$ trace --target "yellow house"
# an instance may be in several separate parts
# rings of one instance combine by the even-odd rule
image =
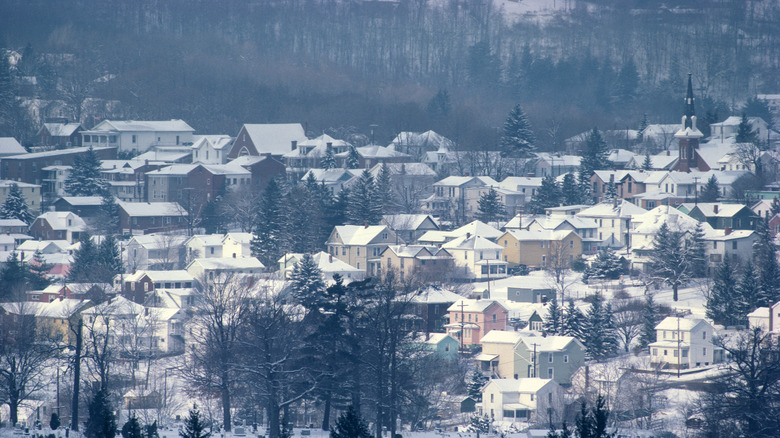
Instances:
[[[504,261],[513,266],[524,265],[533,268],[544,268],[553,264],[561,263],[570,265],[573,260],[582,254],[582,238],[572,230],[562,230],[558,231],[546,230],[531,231],[527,230],[507,230],[497,241],[503,249]]]
[[[382,252],[390,245],[403,243],[389,227],[385,225],[366,226],[350,225],[335,226],[326,244],[330,255],[352,266],[365,271],[368,276],[378,275],[380,273]]]
[[[71,329],[82,316],[81,312],[94,306],[90,300],[61,298],[48,303],[30,302],[15,302],[2,304],[2,310],[9,315],[20,315],[35,316],[36,331],[43,336],[57,342],[64,342],[71,343],[75,342],[75,334]]]

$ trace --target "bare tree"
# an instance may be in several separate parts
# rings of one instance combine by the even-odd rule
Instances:
[[[545,268],[545,273],[549,282],[555,290],[558,303],[561,305],[566,302],[566,290],[575,282],[572,277],[571,265],[572,257],[570,249],[566,242],[562,241],[551,241],[547,255],[547,264]]]
[[[625,352],[629,352],[631,344],[641,333],[643,320],[642,316],[644,305],[642,301],[638,300],[615,300],[613,308],[613,314],[616,332],[622,343]]]

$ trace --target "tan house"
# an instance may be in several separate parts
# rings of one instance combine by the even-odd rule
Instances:
[[[389,227],[385,225],[366,226],[348,225],[344,225],[335,227],[326,243],[329,254],[350,265],[365,271],[368,276],[379,275],[381,268],[381,257],[384,250],[391,244],[403,243]]]
[[[389,245],[382,253],[383,264],[382,273],[395,272],[401,282],[410,281],[415,281],[429,283],[439,283],[451,277],[454,264],[453,256],[447,250],[431,246],[415,245]]]
[[[582,239],[578,234],[571,230],[552,231],[546,230],[535,231],[523,230],[508,230],[498,240],[499,245],[503,247],[504,261],[513,266],[524,265],[533,268],[544,268],[557,260],[569,263],[582,254]]]

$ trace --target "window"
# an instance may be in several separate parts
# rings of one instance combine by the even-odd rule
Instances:
[[[548,353],[548,363],[553,363],[554,357],[553,353]]]
[[[342,247],[342,254],[343,256],[346,255],[346,247]],[[337,248],[336,251],[338,250]]]
[[[570,249],[573,249],[574,247],[574,241],[572,240],[570,240]]]
[[[707,350],[706,348],[707,347],[703,348],[703,355],[707,356],[705,355],[707,355]]]
[[[356,248],[357,254],[357,256],[360,256],[360,248],[358,248],[360,247]]]
[[[534,394],[530,394],[530,400],[533,401],[534,401]]]
[[[717,249],[717,241],[713,241],[713,249]]]
[[[137,137],[136,135],[132,135],[132,137],[131,142],[135,144],[136,142],[137,144]]]
[[[553,379],[554,375],[554,368],[548,368],[548,379]]]
[[[494,402],[494,394],[492,394],[491,393],[490,398],[491,403]]]
[[[733,250],[737,250],[738,248],[738,243],[737,241],[733,241],[732,244],[732,248]]]
[[[546,257],[544,254],[541,259],[541,263],[542,267],[546,267]]]
[[[498,315],[494,314],[492,316],[492,322],[497,322],[497,316]]]
[[[702,339],[705,340],[706,340],[706,335],[707,335],[706,331],[703,331],[702,334]]]
[[[563,357],[563,361],[564,363],[568,363],[569,361],[569,357],[568,355],[564,355]]]

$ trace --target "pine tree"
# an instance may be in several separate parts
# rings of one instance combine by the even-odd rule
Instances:
[[[747,315],[758,307],[757,303],[760,303],[760,290],[756,270],[751,260],[748,260],[744,265],[741,278],[736,288],[737,291],[735,316],[735,322],[739,325],[747,325]]]
[[[611,201],[617,198],[617,189],[616,185],[614,181],[609,181],[606,185],[604,195],[604,199],[610,201]]]
[[[501,220],[505,217],[506,212],[503,204],[497,192],[491,187],[488,192],[481,195],[478,201],[478,206],[477,219],[485,223],[489,223]]]
[[[448,116],[451,110],[451,105],[449,93],[446,89],[439,89],[437,93],[429,102],[426,107],[426,111],[433,117],[444,117]]]
[[[302,258],[293,268],[290,280],[292,290],[298,302],[306,308],[310,310],[316,310],[323,305],[325,288],[322,271],[320,270],[311,254],[304,254]]]
[[[95,395],[88,408],[89,416],[86,425],[85,435],[89,438],[114,438],[116,431],[116,422],[107,390],[101,389]]]
[[[360,157],[355,147],[351,146],[350,145],[347,157],[345,161],[346,167],[349,169],[358,169],[360,166]]]
[[[53,412],[50,419],[50,428],[53,430],[57,430],[59,427],[61,423],[60,419],[57,413]]]
[[[618,258],[612,249],[608,248],[604,248],[598,252],[597,256],[591,265],[590,275],[595,278],[604,279],[619,279],[623,272],[623,268]]]
[[[578,308],[576,308],[573,300],[569,300],[567,305],[564,309],[562,315],[562,335],[576,338],[582,342],[584,342],[585,336],[585,327],[586,323],[585,316]]]
[[[12,69],[4,48],[0,48],[0,52],[4,55],[0,57],[0,136],[10,136],[13,131],[13,120],[15,116],[17,103],[16,100],[14,79]]]
[[[583,204],[586,201],[582,191],[573,173],[568,173],[564,176],[561,188],[562,203],[567,206]]]
[[[705,235],[702,224],[698,223],[693,232],[686,241],[687,250],[691,276],[697,278],[702,278],[707,276],[707,257],[706,250]]]
[[[707,317],[711,319],[717,324],[730,325],[735,325],[736,311],[737,308],[736,285],[737,284],[734,273],[734,269],[729,257],[725,257],[723,262],[719,265],[715,272],[713,285],[705,305]]]
[[[388,214],[393,213],[391,189],[391,175],[386,163],[382,163],[381,167],[376,179],[375,183],[378,199],[381,204],[383,214]]]
[[[489,377],[483,375],[481,371],[477,368],[475,368],[472,374],[471,379],[467,386],[469,396],[476,401],[479,402],[482,400],[482,390],[489,381]]]
[[[333,148],[330,144],[326,146],[326,150],[320,164],[321,168],[326,169],[335,169],[337,166],[334,153]]]
[[[90,282],[94,280],[96,271],[95,267],[100,265],[98,250],[88,232],[82,232],[79,241],[80,245],[79,249],[75,251],[71,265],[68,272],[68,280],[71,282]]]
[[[650,171],[654,168],[653,167],[652,161],[649,153],[646,153],[642,166],[642,169],[646,171]]]
[[[586,356],[590,359],[601,361],[614,355],[618,348],[618,341],[615,330],[613,317],[610,303],[603,303],[603,298],[600,294],[596,294],[585,317],[585,322],[584,343],[586,350]]]
[[[753,246],[753,262],[758,272],[758,277],[760,293],[760,297],[757,303],[755,303],[757,307],[767,307],[778,301],[778,289],[780,282],[780,268],[777,261],[777,249],[769,229],[767,221],[761,219],[757,221],[756,232],[757,238]]]
[[[770,212],[772,217],[777,214],[780,213],[780,200],[776,197],[774,197],[772,201],[771,208]]]
[[[550,301],[547,307],[547,317],[544,319],[543,330],[547,335],[557,335],[562,333],[563,311],[558,305],[556,297],[553,297]]]
[[[100,276],[95,279],[104,282],[111,283],[115,275],[123,273],[123,264],[116,239],[111,235],[107,235],[100,244],[97,251],[97,266]]]
[[[349,219],[352,224],[361,225],[367,224],[372,225],[378,224],[382,217],[382,213],[381,202],[379,198],[373,176],[365,169],[360,177],[350,190],[347,214]]]
[[[27,224],[31,224],[34,218],[28,207],[27,202],[17,184],[13,183],[11,185],[6,199],[0,208],[0,219],[19,219]]]
[[[104,234],[118,234],[120,230],[119,207],[113,195],[107,190],[102,193],[102,199],[100,211],[100,215],[101,229]]]
[[[665,222],[654,236],[653,249],[650,255],[651,263],[651,268],[654,274],[672,286],[673,292],[673,300],[678,301],[678,288],[689,278],[690,268],[689,256],[683,241],[682,233],[670,230]]]
[[[65,182],[65,190],[71,196],[99,196],[103,194],[106,189],[106,182],[101,176],[100,170],[101,162],[94,150],[90,147],[84,154],[80,154],[75,156],[71,172]]]
[[[750,143],[757,144],[758,140],[757,136],[752,127],[745,113],[743,113],[741,119],[737,132],[735,141],[738,143]]]
[[[192,409],[190,409],[188,417],[185,419],[183,429],[179,431],[180,438],[208,438],[211,434],[205,431],[206,426],[200,418],[200,413],[195,403]]]
[[[273,178],[266,187],[260,200],[257,224],[255,228],[255,236],[250,243],[252,255],[257,258],[266,266],[274,265],[287,248],[289,237],[286,232],[286,211],[283,202],[284,194],[279,182]]]
[[[655,328],[660,321],[658,313],[658,308],[655,303],[651,293],[647,292],[645,298],[642,314],[642,327],[639,339],[639,344],[643,349],[651,343],[657,341],[657,333]]]
[[[607,433],[607,427],[610,413],[606,406],[605,399],[600,393],[597,397],[595,405],[589,410],[586,409],[586,405],[583,400],[580,412],[577,416],[575,422],[575,433],[578,438],[613,438],[616,433]]]
[[[28,282],[32,290],[40,290],[44,289],[51,284],[51,280],[48,275],[53,267],[53,265],[46,262],[40,250],[39,249],[34,252],[33,259],[27,264],[28,270]]]
[[[485,434],[490,432],[491,423],[492,423],[490,418],[486,413],[482,416],[475,414],[471,416],[469,424],[474,432],[475,431],[477,434],[481,433],[485,433]]]
[[[0,267],[0,301],[9,301],[16,298],[19,293],[26,291],[29,287],[27,282],[28,278],[26,265],[19,255],[13,250],[7,258],[5,262]]]
[[[155,421],[150,425],[148,424],[144,426],[144,438],[159,438],[158,428],[157,421]]]
[[[330,438],[371,438],[372,435],[365,422],[353,406],[350,406],[336,421],[335,427],[332,427],[330,433]]]
[[[702,190],[699,196],[699,201],[704,203],[713,202],[717,202],[720,194],[720,191],[717,179],[713,174],[708,180],[706,184]]]
[[[535,150],[536,139],[534,134],[525,114],[518,103],[510,112],[504,124],[501,144],[505,155],[522,158],[527,157]]]
[[[580,169],[580,182],[589,181],[596,170],[604,170],[610,167],[607,159],[609,154],[608,147],[597,127],[593,129],[587,136],[584,149],[582,152],[582,159]]]
[[[141,428],[140,424],[135,416],[131,416],[123,426],[121,432],[122,438],[144,438],[142,434]]]
[[[645,141],[644,140],[644,134],[649,124],[648,118],[646,113],[644,113],[638,129],[638,138],[639,142]]]
[[[560,190],[555,180],[552,176],[547,176],[542,179],[541,187],[534,193],[531,200],[526,207],[527,212],[533,214],[541,214],[545,213],[545,209],[559,206],[562,198]]]

